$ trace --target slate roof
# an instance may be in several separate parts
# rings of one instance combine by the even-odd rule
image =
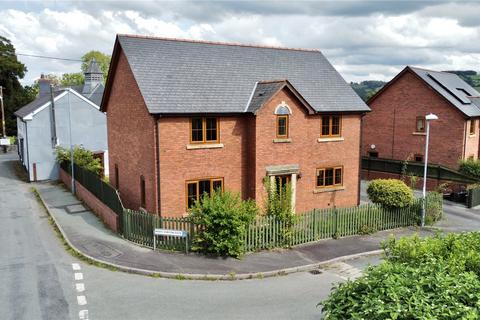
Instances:
[[[21,108],[14,113],[15,116],[22,118],[33,112],[48,102],[50,102],[50,94],[46,94],[44,95],[40,95],[34,100]],[[100,106],[103,94],[104,89],[104,85],[100,82],[94,89],[91,93],[87,94],[82,93],[83,89],[83,85],[69,86],[69,87],[89,100],[94,103],[98,106]],[[60,87],[56,87],[54,91],[54,97],[56,97],[60,94],[65,91]]]
[[[414,67],[408,67],[430,86],[464,114],[469,117],[480,117],[480,100],[471,97],[476,97],[480,96],[480,93],[463,80],[457,75],[452,73],[435,71]]]
[[[86,74],[91,73],[103,74],[103,72],[101,71],[99,66],[95,58],[92,58],[92,60],[90,60],[89,65],[87,69],[84,73]]]
[[[45,95],[40,95],[34,100],[21,108],[14,113],[14,115],[18,117],[23,118],[36,110],[47,103],[50,102],[51,98],[50,94],[43,94]],[[54,91],[54,97],[55,97],[62,93],[63,91],[64,90],[60,91]]]
[[[283,81],[276,81],[274,82],[261,82],[256,84],[255,90],[252,95],[249,105],[246,112],[250,112],[254,113],[257,110],[272,97],[284,86],[285,82]]]
[[[273,79],[287,79],[317,112],[363,112],[371,110],[367,106],[326,59],[319,50],[292,49],[194,41],[173,39],[118,35],[118,42],[126,57],[150,113],[242,113],[247,111],[247,106],[256,82]]]

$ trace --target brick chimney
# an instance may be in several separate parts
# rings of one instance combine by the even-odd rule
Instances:
[[[47,77],[43,74],[41,74],[39,81],[38,79],[39,89],[39,95],[45,95],[50,94],[50,90],[51,80],[46,78]]]

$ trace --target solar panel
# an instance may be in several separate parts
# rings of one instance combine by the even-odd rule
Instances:
[[[437,83],[441,87],[448,92],[463,104],[471,104],[471,101],[467,97],[468,93],[467,89],[463,85],[463,81],[457,77],[450,74],[441,73],[437,73],[433,74],[428,72],[428,76]]]

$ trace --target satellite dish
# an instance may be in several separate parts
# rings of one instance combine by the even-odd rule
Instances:
[[[376,147],[375,143],[374,145],[373,143],[370,147],[372,148],[370,149],[375,149]]]

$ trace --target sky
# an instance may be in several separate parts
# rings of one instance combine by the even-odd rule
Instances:
[[[382,1],[339,0],[333,1],[146,1],[17,1],[0,1],[0,34],[11,40],[18,53],[49,56],[76,60],[89,50],[98,50],[111,55],[116,34],[120,33],[266,45],[320,49],[347,81],[378,80],[389,80],[407,65],[411,65],[438,70],[471,70],[480,71],[480,1]],[[19,55],[18,58],[29,68],[22,84],[30,84],[43,73],[61,74],[80,71],[80,62],[34,58]]]

